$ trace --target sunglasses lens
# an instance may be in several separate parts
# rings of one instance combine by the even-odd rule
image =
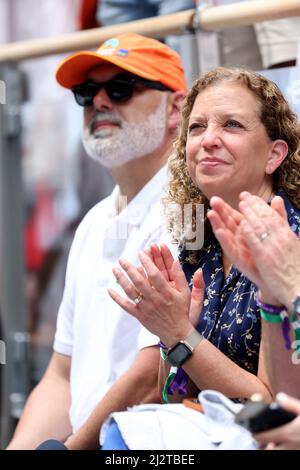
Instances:
[[[109,81],[105,84],[105,88],[108,95],[111,100],[118,102],[126,101],[132,97],[134,89],[134,85],[135,84],[130,81],[126,81],[125,79],[117,79]]]
[[[85,107],[86,106],[91,106],[93,103],[93,99],[96,95],[98,92],[100,88],[98,84],[92,83],[88,83],[89,82],[73,87],[72,89],[76,102],[81,106]]]
[[[79,105],[84,107],[93,105],[93,100],[101,88],[104,88],[108,96],[112,101],[117,102],[124,102],[130,99],[134,92],[134,88],[137,81],[131,77],[127,76],[119,76],[103,83],[87,82],[73,87],[72,89],[76,101]],[[147,86],[146,82],[144,86]]]

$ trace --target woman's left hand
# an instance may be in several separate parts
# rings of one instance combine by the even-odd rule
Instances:
[[[143,268],[136,268],[129,261],[121,259],[119,263],[123,271],[117,268],[113,270],[115,277],[131,301],[121,296],[110,288],[108,291],[111,297],[125,310],[136,318],[150,331],[159,337],[168,347],[173,346],[176,342],[186,337],[197,322],[202,308],[203,298],[203,288],[202,273],[199,269],[194,277],[194,286],[192,294],[178,260],[174,260],[166,245],[160,249],[156,245],[152,245],[151,249],[140,253],[139,257]]]

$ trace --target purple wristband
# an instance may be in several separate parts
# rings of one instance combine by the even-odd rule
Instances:
[[[283,311],[281,310],[285,310],[285,307],[283,306],[277,306],[265,303],[262,302],[259,298],[258,293],[256,296],[256,300],[257,306],[266,312],[270,314],[278,315]]]
[[[282,325],[282,332],[285,343],[285,348],[288,350],[292,349],[291,348],[290,331],[290,323],[287,313],[283,320]]]
[[[176,390],[180,395],[184,395],[188,392],[187,391],[186,387],[189,380],[189,378],[185,371],[180,367],[177,371],[174,378],[170,384],[168,388],[168,394],[173,395]],[[159,341],[158,344],[161,349],[167,352],[169,348],[161,341]]]
[[[184,395],[188,392],[187,391],[186,387],[189,381],[189,377],[185,371],[180,367],[177,371],[175,376],[168,389],[168,394],[173,395],[177,390],[180,395]]]
[[[166,351],[168,350],[168,348],[163,342],[159,341],[158,344],[158,346],[162,349]]]

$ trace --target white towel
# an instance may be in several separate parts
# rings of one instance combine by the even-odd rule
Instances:
[[[107,428],[113,418],[117,422],[119,429],[126,444],[132,450],[205,450],[222,450],[233,449],[240,450],[244,449],[253,450],[257,448],[251,433],[234,423],[234,414],[239,411],[242,405],[234,403],[222,394],[215,391],[205,390],[199,394],[199,400],[203,406],[204,414],[180,404],[167,404],[163,405],[151,404],[135,406],[124,412],[113,413],[106,421],[102,427],[99,444],[103,444]]]

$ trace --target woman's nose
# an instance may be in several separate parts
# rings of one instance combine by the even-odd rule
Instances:
[[[220,135],[218,130],[215,126],[211,125],[208,125],[202,134],[202,140],[201,142],[202,146],[207,147],[219,147],[221,143],[220,139]]]

